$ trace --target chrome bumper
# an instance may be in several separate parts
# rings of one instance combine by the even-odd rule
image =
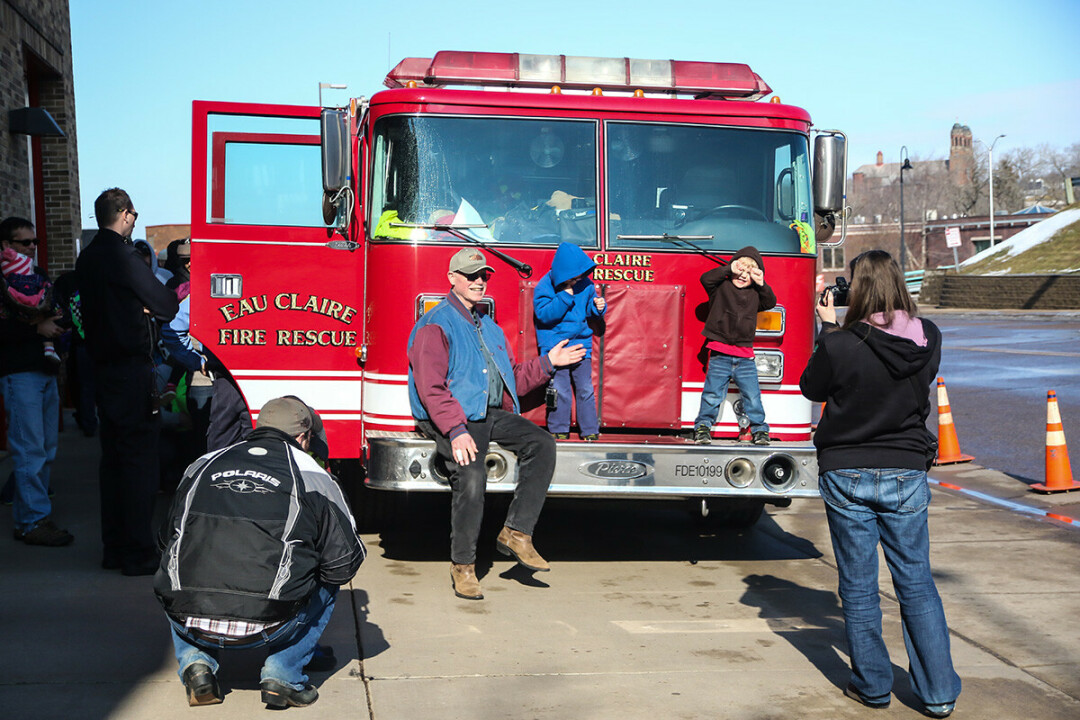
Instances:
[[[713,445],[695,445],[687,442],[663,443],[558,443],[557,464],[548,495],[599,497],[675,498],[719,496],[754,497],[768,501],[799,497],[818,497],[816,454],[812,443],[774,442],[768,446],[714,440]],[[434,442],[417,433],[370,431],[367,436],[369,446],[366,484],[373,489],[405,491],[445,491],[449,489],[447,464],[437,456]],[[517,476],[516,455],[492,443],[486,459],[489,492],[513,492]]]

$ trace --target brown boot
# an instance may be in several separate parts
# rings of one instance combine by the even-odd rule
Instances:
[[[451,563],[451,570],[452,586],[456,596],[465,599],[476,600],[483,599],[482,589],[475,572],[475,564],[461,564]]]
[[[504,526],[497,539],[497,548],[505,555],[513,555],[519,564],[533,571],[549,571],[550,567],[548,563],[534,548],[531,536]]]

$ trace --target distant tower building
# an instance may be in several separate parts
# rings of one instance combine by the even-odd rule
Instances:
[[[948,168],[950,179],[953,185],[958,187],[969,185],[972,181],[972,177],[974,166],[973,143],[972,133],[969,127],[956,123],[951,129],[951,142]]]

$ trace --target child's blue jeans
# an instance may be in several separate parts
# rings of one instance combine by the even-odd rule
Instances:
[[[720,353],[712,352],[710,358],[698,415],[694,422],[694,427],[703,426],[710,428],[715,424],[722,404],[726,397],[729,382],[733,377],[742,398],[743,410],[749,419],[751,432],[770,431],[765,416],[754,358],[740,358]]]
[[[571,366],[558,368],[551,382],[557,393],[557,408],[553,411],[549,411],[547,417],[547,430],[552,433],[568,433],[571,419],[571,396],[576,397],[577,409],[577,419],[581,436],[599,433],[599,424],[591,376],[591,360],[587,358]]]

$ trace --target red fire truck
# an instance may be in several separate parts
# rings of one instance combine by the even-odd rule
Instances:
[[[504,330],[518,359],[537,354],[531,295],[561,242],[576,243],[597,262],[593,280],[609,304],[605,322],[593,338],[593,376],[602,434],[599,442],[561,441],[551,494],[603,498],[682,499],[713,520],[751,524],[764,506],[817,495],[810,403],[799,394],[798,380],[812,350],[816,250],[843,220],[846,139],[837,130],[816,133],[811,163],[811,119],[803,109],[781,104],[758,74],[742,64],[443,51],[430,58],[406,58],[385,77],[387,89],[342,109],[210,102],[193,103],[192,333],[226,365],[254,414],[271,397],[296,394],[322,413],[333,458],[360,460],[368,497],[379,491],[447,491],[447,472],[429,440],[417,433],[408,403],[406,341],[414,322],[448,292],[447,262],[462,246],[481,246],[495,269],[483,307]],[[688,438],[703,387],[706,353],[701,332],[708,300],[698,277],[748,244],[760,249],[779,306],[759,316],[755,353],[772,445],[739,444],[740,406],[734,385],[713,430],[713,445],[696,445]],[[494,445],[485,461],[491,492],[512,491],[516,458]],[[526,416],[544,424],[543,392],[522,402]]]

